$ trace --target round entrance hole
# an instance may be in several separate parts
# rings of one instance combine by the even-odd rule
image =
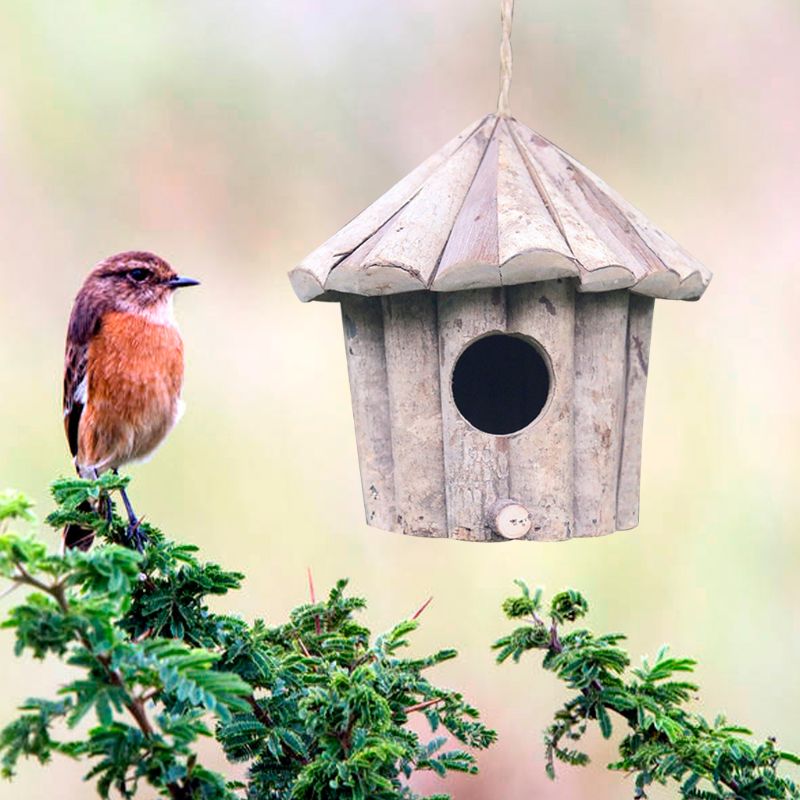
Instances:
[[[474,427],[489,434],[507,435],[520,431],[536,419],[545,407],[550,391],[551,379],[548,365],[542,352],[531,342],[521,337],[504,334],[492,334],[476,340],[465,349],[456,362],[452,376],[452,388],[454,401],[459,412]]]

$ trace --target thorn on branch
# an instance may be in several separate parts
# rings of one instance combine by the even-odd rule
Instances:
[[[423,613],[433,600],[433,596],[430,596],[418,609],[412,616],[410,620],[415,620]]]
[[[307,567],[307,571],[310,595],[312,605],[316,604],[316,598],[314,585],[312,572],[310,567]],[[318,637],[321,633],[321,624],[319,615],[315,615],[315,630]]]

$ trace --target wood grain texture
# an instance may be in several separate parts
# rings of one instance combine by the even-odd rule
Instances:
[[[376,296],[404,291],[417,291],[425,288],[414,276],[401,270],[384,274],[385,283],[378,283],[375,279],[375,271],[365,267],[365,257],[376,248],[386,233],[391,230],[400,212],[398,211],[331,271],[325,285],[326,291],[367,296]]]
[[[477,286],[501,286],[501,279],[498,264],[498,221],[496,188],[498,177],[498,139],[492,137],[453,226],[440,260],[432,285],[435,291],[448,291],[473,288]]]
[[[301,300],[307,301],[322,293],[329,274],[337,264],[368,238],[411,199],[430,176],[456,152],[478,127],[483,125],[485,118],[471,124],[376,200],[301,262],[290,274],[293,287]]]
[[[532,526],[526,538],[544,540],[562,540],[570,537],[573,529],[573,502],[574,480],[573,444],[574,366],[575,292],[571,281],[558,280],[507,288],[508,332],[521,334],[539,344],[550,363],[551,385],[548,403],[537,420],[520,433],[509,437],[510,496],[522,502],[531,514]]]
[[[445,477],[437,331],[436,296],[426,292],[383,297],[382,302],[384,318],[384,332],[394,463],[394,480],[396,504],[395,529],[411,535],[434,537],[448,536],[445,509]]]
[[[621,457],[617,495],[616,529],[625,530],[638,526],[639,518],[639,502],[642,444],[646,387],[649,367],[649,353],[654,306],[654,298],[630,294],[629,311],[626,351],[626,399],[621,448]]]
[[[507,498],[498,500],[489,507],[486,514],[487,524],[495,533],[505,539],[523,539],[531,529],[531,515],[527,508],[511,499]]]
[[[422,187],[416,195],[401,211],[375,248],[363,258],[362,270],[369,276],[370,285],[385,287],[385,293],[396,293],[395,282],[402,281],[400,291],[416,288],[428,288],[431,282],[454,223],[485,152],[494,128],[494,121],[488,121],[466,141]]]
[[[508,498],[509,482],[508,437],[492,436],[475,429],[461,416],[453,401],[451,384],[453,368],[464,347],[475,338],[493,332],[504,332],[506,327],[506,313],[504,291],[499,288],[438,294],[438,306],[445,477],[449,535],[454,538],[481,542],[495,536],[486,522],[486,510],[499,499]]]
[[[592,536],[608,534],[616,530],[617,491],[626,389],[626,358],[629,294],[626,290],[596,294],[576,294],[575,325],[574,387],[575,399],[574,450],[575,536]]]
[[[560,228],[560,222],[554,215],[553,209],[545,202],[547,198],[537,174],[518,146],[508,120],[503,120],[498,129],[499,164],[497,186],[499,260],[503,284],[508,285],[579,275],[579,270],[569,246]]]
[[[582,290],[605,291],[631,286],[637,281],[631,265],[625,263],[627,258],[608,228],[606,221],[595,213],[581,186],[575,179],[574,170],[565,168],[566,163],[558,150],[550,146],[546,139],[516,123],[512,123],[523,154],[527,156],[545,191],[563,227],[566,239],[581,268],[580,284]],[[645,272],[640,265],[636,265],[638,271]]]
[[[417,536],[449,537],[474,541],[499,541],[497,512],[515,502],[529,513],[531,526],[525,539],[554,540],[605,534],[637,525],[642,431],[654,299],[622,291],[597,294],[577,294],[572,280],[560,279],[528,285],[437,294],[421,292],[378,298],[343,297],[342,310],[367,523]],[[521,432],[497,437],[475,429],[461,416],[452,398],[452,371],[463,350],[477,338],[497,332],[520,336],[538,344],[550,363],[551,393],[540,417]],[[525,516],[514,512],[513,535],[521,535],[517,520]]]
[[[605,195],[609,205],[615,207],[628,224],[624,234],[638,237],[661,261],[664,268],[653,270],[637,283],[638,291],[656,297],[676,299],[695,299],[700,296],[711,280],[712,274],[704,265],[693,257],[678,243],[662,230],[656,226],[641,212],[598,176],[590,171],[574,158],[564,153],[565,160],[588,175],[596,191]],[[699,290],[697,296],[691,293]]]
[[[488,115],[472,125],[397,184],[289,273],[295,291],[302,300],[325,299],[326,293],[391,294],[424,289],[442,291],[503,286],[574,276],[582,293],[612,291],[629,287],[643,295],[676,299],[697,299],[711,280],[711,272],[586,167],[552,143],[514,119]]]
[[[383,317],[380,298],[366,298],[350,295],[342,299],[341,307],[352,404],[366,521],[370,525],[390,531],[396,527],[395,507],[394,472],[392,451],[390,409],[384,342]]]

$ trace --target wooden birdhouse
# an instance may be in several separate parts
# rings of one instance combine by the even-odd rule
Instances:
[[[604,534],[637,526],[644,403],[654,298],[697,300],[709,283],[710,272],[579,162],[508,114],[491,114],[470,126],[382,196],[289,273],[300,300],[324,299],[340,301],[367,523],[411,535],[479,541],[519,538],[551,541]]]

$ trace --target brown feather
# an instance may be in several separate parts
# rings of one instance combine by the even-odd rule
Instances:
[[[100,331],[91,341],[88,348],[88,402],[81,418],[78,434],[77,464],[81,467],[94,467],[101,471],[146,457],[155,450],[177,421],[183,376],[183,346],[179,333],[174,327],[150,322],[147,318],[136,314],[109,312],[103,316]]]
[[[79,388],[87,376],[88,347],[91,340],[100,330],[103,311],[110,305],[107,297],[103,294],[86,290],[86,286],[77,297],[71,314],[68,328],[65,357],[63,389],[63,410],[65,430],[72,456],[78,455],[78,431],[84,405],[77,396]]]

